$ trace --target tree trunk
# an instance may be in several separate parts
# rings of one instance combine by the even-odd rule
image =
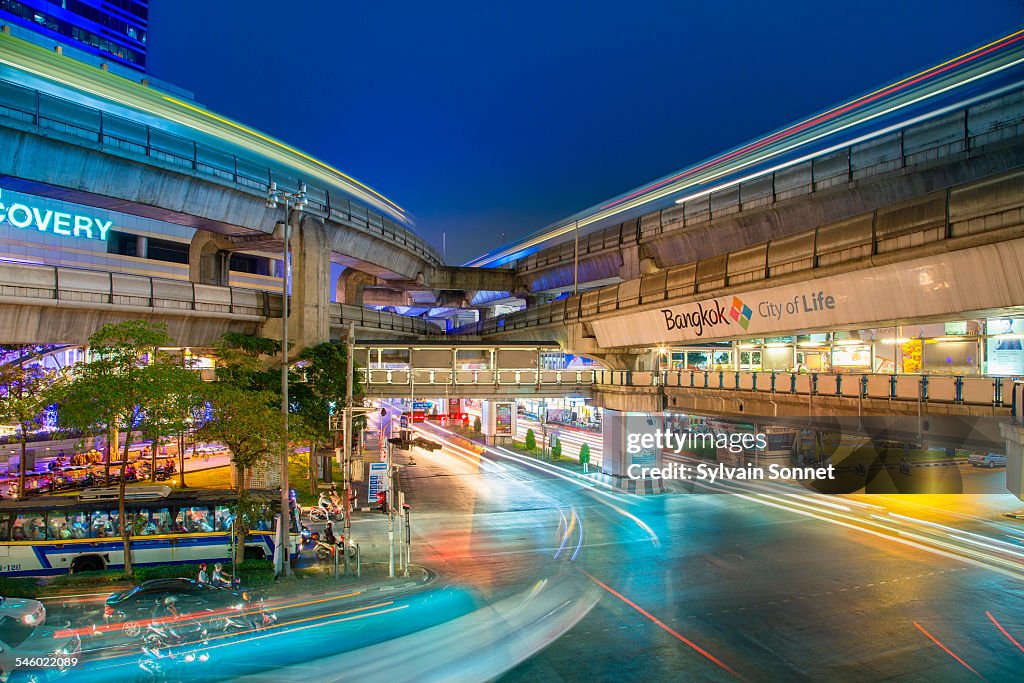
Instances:
[[[178,436],[178,449],[179,471],[178,479],[180,488],[186,488],[184,473],[185,468],[184,465],[185,435],[182,431]]]
[[[316,494],[316,479],[317,481],[315,466],[316,461],[315,452],[315,443],[310,440],[309,451],[309,467],[308,476],[311,496]]]
[[[26,466],[25,466],[27,455],[27,433],[25,423],[22,424],[21,445],[21,458],[19,464],[19,499],[26,499]]]
[[[155,437],[153,440],[151,459],[151,481],[155,484],[157,480],[157,452],[160,441],[159,437]]]
[[[232,527],[232,557],[236,566],[241,562],[244,555],[244,534],[240,534],[242,526],[240,522],[245,485],[246,472],[244,468],[237,468],[237,489],[236,510]]]
[[[129,429],[126,436],[122,460],[120,464],[119,491],[118,501],[121,530],[121,534],[123,543],[124,565],[125,574],[130,578],[133,576],[133,570],[131,556],[130,534],[131,532],[126,515],[125,506],[126,478],[126,470],[128,462],[128,454],[132,431]]]
[[[108,428],[107,439],[107,444],[105,450],[104,475],[104,486],[110,486],[110,464],[112,459],[112,455],[117,452],[119,435],[117,426],[114,425]]]

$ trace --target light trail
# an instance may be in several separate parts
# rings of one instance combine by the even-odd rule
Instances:
[[[995,618],[990,611],[986,611],[985,614],[1006,638],[1021,651],[1024,652],[1024,647],[1006,631],[1006,630]]]
[[[963,666],[979,677],[984,678],[973,668],[919,624],[916,620],[913,624],[918,629],[945,652]]]
[[[739,674],[719,659],[706,650],[673,629],[631,600],[601,581],[585,570],[580,571],[604,590],[611,594],[638,612],[671,635],[691,648],[724,670],[738,678],[742,678]]]
[[[577,214],[554,226],[468,262],[472,266],[494,266],[536,251],[535,247],[593,224],[697,186],[704,185],[812,144],[949,93],[1018,66],[1024,62],[1019,53],[1024,31],[1019,30],[1011,34],[762,137]],[[684,201],[705,196],[713,192],[781,169],[887,133],[1000,94],[1007,88],[990,88],[989,91],[862,135],[853,140],[842,140],[826,150],[813,150],[801,158],[710,188],[676,199]],[[815,133],[818,126],[826,126]]]

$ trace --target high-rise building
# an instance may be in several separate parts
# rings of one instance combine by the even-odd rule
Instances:
[[[26,29],[17,33],[31,40],[31,34],[68,46],[77,51],[136,70],[145,71],[148,24],[148,0],[0,0],[0,22]]]

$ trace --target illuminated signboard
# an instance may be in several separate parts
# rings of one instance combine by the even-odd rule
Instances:
[[[495,406],[495,436],[513,436],[513,408],[511,403],[497,403]]]
[[[22,200],[9,204],[3,201],[2,190],[0,190],[0,224],[6,223],[15,228],[23,230],[34,230],[40,232],[51,232],[57,235],[85,239],[105,240],[113,222],[89,215],[54,211],[50,209],[42,209]]]

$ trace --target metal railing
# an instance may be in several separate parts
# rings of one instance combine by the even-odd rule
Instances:
[[[589,386],[595,383],[595,370],[540,370],[534,369],[461,370],[449,368],[374,369],[361,369],[366,386],[379,386],[383,385],[398,386],[426,385],[439,386],[490,386],[501,387],[524,386]]]
[[[281,293],[242,288],[199,284],[180,280],[54,266],[0,263],[0,300],[13,299],[23,305],[35,301],[54,301],[157,309],[163,312],[201,312],[263,319],[281,317]],[[331,303],[331,326],[344,327],[353,322],[360,328],[428,335],[442,334],[440,328],[427,320],[354,306]]]
[[[688,297],[714,298],[721,289],[738,286],[763,287],[804,272],[809,280],[816,272],[843,264],[858,264],[871,268],[875,257],[904,253],[918,254],[918,249],[956,240],[975,246],[1018,236],[1010,232],[1019,225],[1024,204],[1024,173],[1017,171],[995,179],[933,193],[895,208],[892,216],[878,210],[854,219],[823,225],[807,231],[745,247],[725,254],[669,268],[615,285],[604,287],[457,328],[455,334],[487,335],[545,325],[562,324],[635,307],[678,301],[689,301]],[[975,187],[982,187],[998,199],[979,209],[973,196]],[[908,226],[900,212],[914,211],[916,220]]]
[[[785,170],[767,173],[699,198],[598,231],[580,236],[577,250],[580,257],[647,241],[668,232],[692,228],[740,211],[767,207],[781,201],[848,184],[853,182],[976,150],[990,144],[1024,136],[1024,93],[1017,91],[832,152],[821,155]],[[575,248],[574,242],[566,242],[537,252],[512,263],[519,273],[524,273],[572,262]]]
[[[150,159],[178,170],[187,170],[233,183],[239,190],[265,199],[269,186],[274,183],[284,190],[297,190],[304,180],[275,169],[263,162],[144,124],[66,99],[55,96],[0,78],[0,119],[17,122],[18,127],[31,126],[60,133],[67,141],[97,144],[105,151],[116,151]],[[394,242],[435,264],[441,264],[440,252],[420,236],[389,218],[351,201],[340,186],[332,194],[331,189],[307,182],[308,209],[321,217],[341,221],[356,229]]]
[[[808,373],[716,370],[712,371],[671,371],[651,372],[600,370],[595,372],[594,385],[706,389],[780,395],[794,395],[889,400],[1002,407],[1019,398],[1013,388],[1021,385],[1008,378],[985,376],[829,373]]]

